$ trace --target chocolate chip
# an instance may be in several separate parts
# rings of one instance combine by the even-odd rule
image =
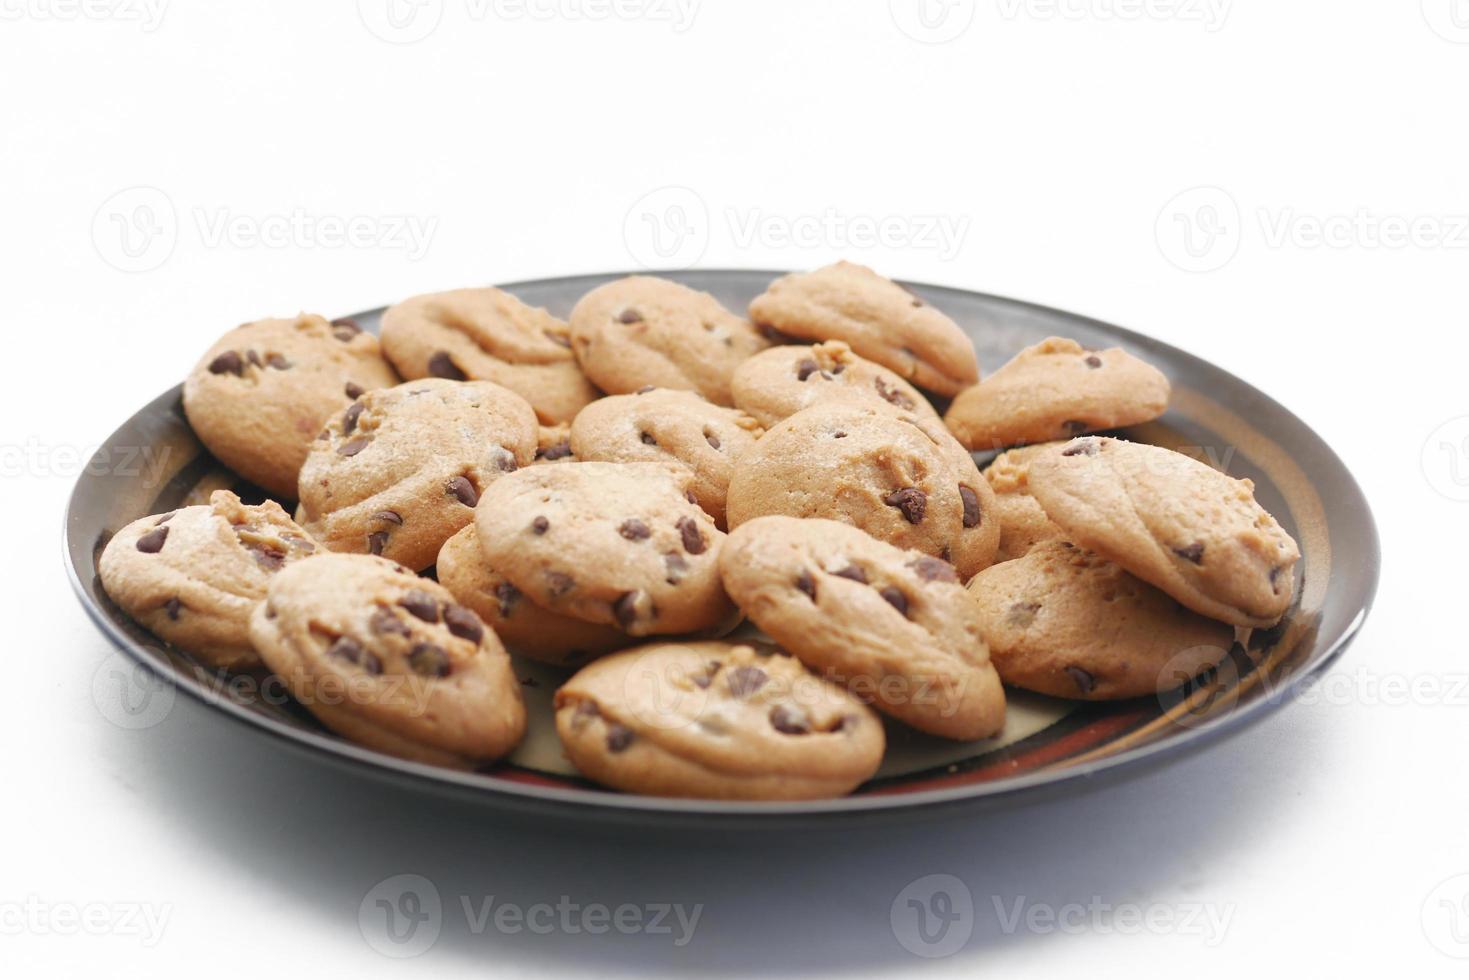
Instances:
[[[467,507],[473,507],[478,503],[479,495],[473,483],[464,475],[454,477],[447,485],[446,492],[457,499],[460,503]]]
[[[1062,450],[1061,455],[1067,457],[1072,457],[1081,455],[1092,456],[1096,455],[1098,451],[1098,445],[1096,439],[1088,439],[1079,442]]]
[[[791,735],[801,735],[808,734],[811,728],[809,718],[801,708],[782,705],[775,705],[769,713],[769,720],[771,724],[778,732]]]
[[[706,441],[713,449],[717,450],[721,448],[721,441],[716,434],[705,432],[705,437]]]
[[[251,365],[258,367],[262,367],[262,362],[258,352],[253,349],[249,349],[246,353],[246,361]]]
[[[684,495],[686,500],[692,504],[698,505],[698,500],[691,488],[690,490],[686,490]]]
[[[244,362],[239,353],[235,351],[226,351],[216,356],[207,367],[210,373],[218,375],[227,373],[237,376],[243,375]]]
[[[926,494],[922,491],[915,487],[904,487],[892,492],[883,498],[885,504],[899,508],[906,520],[911,524],[918,524],[923,521],[926,507]]]
[[[652,533],[644,522],[635,518],[631,518],[624,521],[619,527],[619,533],[626,539],[634,541],[648,539]]]
[[[982,521],[982,513],[978,497],[974,490],[966,486],[960,485],[959,494],[961,498],[963,509],[962,525],[966,528],[972,528],[980,525]]]
[[[1006,620],[1007,624],[1019,627],[1027,627],[1034,621],[1036,613],[1040,610],[1042,604],[1033,602],[1013,603],[1008,610]]]
[[[495,588],[494,593],[498,601],[498,613],[503,618],[509,618],[514,607],[520,600],[522,593],[512,584],[508,582],[501,582]]]
[[[504,449],[496,461],[497,468],[502,472],[515,472],[520,467],[513,454]]]
[[[815,360],[808,358],[800,361],[797,367],[797,375],[798,381],[804,382],[813,374],[819,371],[819,365]]]
[[[361,398],[365,389],[354,381],[347,381],[347,387],[343,389],[347,394],[347,398]]]
[[[639,387],[634,393],[636,395],[643,395],[656,390],[656,386],[650,384]]]
[[[621,311],[616,318],[617,322],[624,324],[629,324],[642,322],[644,318],[639,311],[633,308],[628,308]]]
[[[571,348],[571,342],[570,338],[567,334],[546,329],[542,332],[548,339],[560,346],[567,348]]]
[[[1180,557],[1196,565],[1201,564],[1205,547],[1202,542],[1196,542],[1183,548],[1172,548],[1173,552]]]
[[[1064,434],[1068,436],[1076,436],[1086,432],[1089,426],[1086,422],[1077,420],[1068,420],[1061,423],[1061,427]]]
[[[832,574],[862,584],[868,584],[868,579],[864,570],[855,564],[849,564],[848,566]]]
[[[879,595],[905,617],[908,613],[908,599],[898,587],[889,585],[879,590]]]
[[[173,518],[177,514],[177,510],[171,511],[159,517],[155,522],[155,526],[163,525]]]
[[[552,598],[559,598],[575,588],[575,581],[570,575],[557,571],[547,571],[546,577],[548,592]]]
[[[355,430],[360,416],[365,409],[365,405],[359,402],[354,402],[344,413],[342,425],[342,434],[345,436],[349,435]]]
[[[373,520],[386,522],[401,526],[404,520],[398,512],[391,510],[384,510],[375,513],[371,516]]]
[[[919,577],[926,581],[957,582],[959,577],[952,565],[947,562],[934,557],[924,556],[908,564]]]
[[[477,615],[471,610],[463,606],[455,604],[450,604],[445,607],[443,615],[445,624],[451,634],[478,644],[483,637],[484,629]]]
[[[804,593],[814,602],[816,599],[816,584],[814,578],[808,570],[802,570],[793,584],[800,591]]]
[[[837,439],[846,438],[848,434],[846,431],[838,430],[832,433],[833,438]]]
[[[420,620],[430,623],[437,623],[439,619],[439,605],[436,599],[428,593],[417,589],[408,591],[399,601],[398,605]]]
[[[360,667],[368,674],[377,675],[382,672],[381,662],[377,656],[361,647],[357,642],[345,636],[336,639],[326,652],[328,656],[347,661]]]
[[[666,576],[665,580],[668,584],[675,585],[680,581],[687,572],[689,567],[687,562],[682,555],[676,552],[670,552],[663,555],[666,569]]]
[[[1273,592],[1279,589],[1279,582],[1284,568],[1280,566],[1276,566],[1271,568],[1269,575],[1269,582]]]
[[[156,527],[140,537],[135,544],[138,551],[149,554],[158,553],[163,547],[169,532],[169,527]]]
[[[346,457],[351,457],[357,455],[370,444],[370,440],[362,437],[358,437],[348,441],[337,449],[337,454]]]
[[[639,435],[641,442],[646,445],[655,446],[658,444],[656,439],[650,432],[642,431]]]
[[[268,571],[276,571],[283,567],[286,557],[286,553],[270,546],[261,544],[251,544],[246,547],[251,551],[256,561],[260,566]]]
[[[172,597],[165,602],[163,607],[170,621],[178,621],[182,605],[181,600],[177,597]]]
[[[629,728],[619,723],[612,722],[607,725],[606,744],[609,751],[616,753],[624,751],[631,745],[635,738],[633,731]]]
[[[353,319],[341,318],[332,321],[333,331],[333,336],[340,341],[346,342],[351,340],[363,330]]]
[[[741,666],[728,672],[726,684],[732,696],[742,699],[753,694],[766,684],[769,678],[766,672],[757,667]]]
[[[599,717],[600,713],[599,707],[594,701],[586,700],[580,700],[577,704],[574,714],[576,718],[584,720]]]
[[[266,362],[269,367],[279,370],[285,370],[291,367],[291,362],[282,355],[278,353],[273,353],[268,356]]]
[[[444,351],[437,351],[429,358],[427,369],[430,376],[438,378],[460,381],[466,380],[467,376],[453,361],[448,353]]]
[[[715,660],[707,663],[705,667],[705,673],[693,678],[693,683],[701,689],[707,689],[723,665],[720,661]]]
[[[701,554],[706,550],[707,545],[701,529],[693,518],[685,516],[678,519],[676,526],[680,533],[684,549],[690,554]]]
[[[539,535],[545,534],[550,525],[548,520],[544,515],[539,515],[531,522],[531,528],[534,534]]]
[[[418,675],[428,677],[447,677],[451,670],[450,660],[445,650],[435,644],[427,643],[418,643],[411,650],[408,656],[409,667]]]
[[[613,613],[617,623],[624,629],[629,629],[638,618],[637,601],[641,593],[637,590],[624,593],[613,603]]]
[[[888,402],[903,409],[913,409],[915,405],[913,399],[900,389],[895,387],[889,389],[884,378],[880,375],[875,378],[875,387],[881,397]]]
[[[394,635],[409,636],[411,632],[408,626],[400,620],[391,610],[384,606],[378,606],[369,620],[369,627],[376,635]]]
[[[833,733],[853,730],[859,725],[860,721],[858,716],[850,714],[845,714],[838,718],[834,725],[828,730]]]
[[[572,455],[572,450],[568,440],[563,440],[551,446],[540,448],[536,451],[536,458],[542,460],[553,461]]]
[[[1094,676],[1084,669],[1074,666],[1066,666],[1065,671],[1070,677],[1082,693],[1090,693],[1095,690],[1096,684]]]
[[[385,548],[389,538],[389,532],[385,531],[377,531],[368,534],[367,541],[369,553],[373,555],[381,555]]]
[[[1086,357],[1084,362],[1089,368],[1094,369],[1101,368],[1103,363],[1100,358],[1093,354],[1091,354]]]

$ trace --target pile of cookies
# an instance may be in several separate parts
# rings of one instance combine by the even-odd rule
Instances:
[[[352,323],[309,315],[246,324],[220,337],[184,383],[184,411],[203,444],[226,466],[279,500],[247,505],[231,492],[120,528],[100,556],[100,581],[115,603],[159,638],[220,669],[273,672],[327,728],[389,754],[448,766],[477,767],[504,756],[522,739],[527,719],[511,654],[564,668],[554,719],[566,756],[589,780],[631,792],[716,798],[791,799],[847,794],[875,774],[885,751],[884,720],[957,741],[993,738],[1005,725],[1006,685],[1067,699],[1154,696],[1220,661],[1243,629],[1275,624],[1292,602],[1297,545],[1255,501],[1252,488],[1178,452],[1092,433],[1148,422],[1167,410],[1170,383],[1159,371],[1120,349],[1093,351],[1060,337],[1030,347],[983,381],[967,334],[939,310],[869,269],[846,262],[774,281],[742,318],[711,296],[657,277],[630,277],[593,288],[563,321],[492,287],[413,297],[384,313],[380,340]],[[982,473],[971,453],[1005,449]]]

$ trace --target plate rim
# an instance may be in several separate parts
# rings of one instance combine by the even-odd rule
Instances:
[[[396,758],[324,732],[296,727],[230,701],[196,675],[173,670],[123,633],[91,597],[73,560],[72,516],[88,473],[83,472],[72,487],[63,516],[62,555],[71,587],[86,613],[110,643],[159,679],[253,731],[270,736],[318,762],[330,762],[358,772],[510,808],[586,818],[612,817],[624,822],[670,818],[681,821],[733,820],[739,826],[763,826],[776,822],[911,816],[918,812],[947,813],[964,804],[1006,805],[1088,784],[1098,786],[1199,751],[1264,719],[1290,700],[1305,683],[1338,660],[1359,633],[1373,607],[1380,582],[1382,555],[1375,517],[1362,487],[1334,449],[1304,420],[1246,380],[1181,348],[1122,326],[1044,304],[958,287],[897,279],[903,285],[932,293],[956,294],[1082,322],[1145,349],[1156,350],[1230,376],[1268,409],[1295,423],[1317,444],[1344,479],[1333,488],[1350,495],[1366,521],[1356,532],[1366,539],[1365,586],[1348,624],[1307,662],[1266,694],[1174,736],[1124,750],[1112,756],[990,781],[897,794],[878,794],[797,801],[741,801],[658,797],[579,787],[538,786]],[[790,271],[723,267],[587,273],[518,280],[497,286],[506,290],[582,280],[610,280],[630,275],[666,276],[732,274],[782,276]],[[129,421],[156,403],[178,399],[181,383],[154,397],[128,417]],[[349,313],[344,319],[379,315],[386,306]],[[101,444],[110,444],[127,422],[122,422]]]

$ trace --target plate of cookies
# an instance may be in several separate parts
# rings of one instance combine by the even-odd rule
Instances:
[[[148,467],[88,467],[68,505],[65,548],[75,591],[103,633],[142,666],[219,711],[312,756],[514,811],[633,823],[746,823],[948,812],[1073,790],[1175,758],[1265,715],[1343,650],[1368,614],[1380,562],[1371,509],[1342,461],[1301,421],[1249,384],[1177,348],[1095,320],[1003,297],[891,280],[864,266],[842,262],[805,273],[717,270],[584,276],[442,291],[353,316],[262,319],[228,331],[179,369],[185,380],[128,418],[99,450],[99,459],[145,458]]]

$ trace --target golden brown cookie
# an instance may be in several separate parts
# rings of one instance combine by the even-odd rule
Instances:
[[[709,515],[693,501],[694,475],[681,464],[577,462],[554,466],[531,467],[495,481],[481,498],[475,517],[480,546],[488,563],[535,603],[556,613],[590,622],[617,626],[633,636],[712,630],[728,620],[733,610],[719,582],[716,559],[724,538]]]
[[[845,400],[820,404],[796,413],[768,431],[741,459],[728,487],[727,514],[730,529],[763,514],[829,518],[851,524],[899,548],[914,549],[952,562],[965,578],[992,563],[1001,530],[993,514],[993,493],[970,457],[937,420]]]
[[[726,588],[741,610],[776,642],[821,674],[845,685],[854,695],[922,731],[966,741],[995,735],[1004,724],[1005,700],[999,678],[990,662],[978,614],[952,566],[925,553],[898,549],[844,523],[779,517],[759,518],[732,530],[719,564]]]
[[[488,563],[481,550],[475,525],[471,523],[449,539],[439,554],[435,567],[439,583],[449,590],[459,602],[473,610],[491,627],[512,652],[558,666],[578,666],[599,655],[635,642],[615,627],[591,623],[554,613],[535,604]]]
[[[1065,538],[1062,531],[1046,514],[1042,507],[1028,492],[1029,461],[1040,453],[1063,444],[1059,443],[1045,443],[1039,445],[1013,449],[999,455],[982,472],[995,494],[995,517],[1000,526],[1000,538],[995,562],[1010,561],[1023,555],[1040,542]]]
[[[445,540],[471,521],[478,498],[496,479],[532,462],[537,441],[537,425],[531,408],[521,397],[495,383],[423,379],[366,394],[329,422],[300,472],[301,525],[332,551],[378,554],[420,571],[432,564]]]
[[[961,443],[970,449],[985,450],[1071,438],[1082,433],[1138,424],[1157,418],[1166,411],[1170,394],[1169,381],[1159,370],[1118,348],[1090,352],[1072,340],[1052,337],[1026,349],[992,375],[956,396],[944,419]]]
[[[956,323],[901,286],[863,266],[843,261],[811,272],[790,274],[774,281],[765,292],[750,303],[749,314],[755,325],[780,335],[811,341],[837,340],[845,342],[858,355],[886,367],[916,385],[942,395],[952,395],[979,380],[979,370],[972,342]]]
[[[767,346],[767,341],[746,321],[726,310],[713,296],[665,279],[636,275],[599,286],[582,297],[569,316],[573,349],[586,375],[608,394],[627,394],[647,386],[696,391],[715,404],[730,406],[730,374],[743,360]]]
[[[1018,559],[990,567],[971,580],[967,588],[978,608],[993,662],[1005,683],[1057,697],[1099,700],[1149,696],[1172,689],[1222,660],[1234,642],[1234,628],[1186,609],[1169,596],[1096,555],[1055,540],[1043,542]]]
[[[472,611],[455,603],[448,591],[392,562],[372,556],[322,553],[289,565],[273,579],[265,599],[251,615],[250,637],[269,668],[282,678],[294,698],[331,729],[356,742],[398,757],[466,769],[503,756],[520,740],[526,723],[519,685],[503,647]]]
[[[578,415],[570,429],[570,445],[576,458],[588,461],[619,462],[675,462],[688,468],[694,476],[693,493],[698,503],[723,528],[725,520],[725,501],[729,479],[741,455],[754,445],[763,430],[753,418],[738,410],[715,405],[693,392],[668,389],[648,389],[632,395],[609,396],[589,406]]]
[[[328,417],[341,410],[364,391],[396,385],[399,380],[379,352],[378,339],[345,320],[333,324],[320,316],[303,314],[293,319],[269,319],[248,323],[226,333],[205,354],[184,382],[183,405],[190,425],[203,444],[223,464],[275,496],[293,500],[297,491],[297,475],[313,442]]]
[[[271,577],[290,562],[306,557],[317,549],[306,533],[273,501],[247,507],[230,491],[216,490],[207,505],[192,506],[134,521],[115,533],[97,563],[103,589],[122,610],[156,636],[214,666],[234,670],[250,669],[261,663],[247,635],[249,614],[264,596]]]
[[[886,744],[878,717],[848,693],[812,675],[796,659],[777,653],[763,653],[752,646],[718,642],[655,643],[608,656],[582,669],[556,693],[556,727],[570,761],[587,777],[614,788],[651,795],[719,799],[789,800],[839,796],[848,793],[875,774]]]
[[[412,297],[388,309],[382,316],[381,338],[384,353],[405,379],[435,377],[453,380],[485,380],[504,386],[527,400],[543,423],[551,424],[569,422],[580,409],[600,395],[582,373],[572,352],[568,326],[542,309],[529,306],[511,294],[492,287],[454,290]]]
[[[937,414],[924,396],[914,387],[891,371],[856,355],[842,341],[829,341],[808,346],[789,345],[771,348],[748,359],[736,369],[731,382],[734,404],[767,427],[819,402],[847,396],[936,418]]]
[[[1036,455],[1030,462],[1029,491],[1073,543],[1102,555],[1201,614],[1240,626],[1267,627],[1276,623],[1290,605],[1294,586],[1292,570],[1300,555],[1297,544],[1254,499],[1251,481],[1233,479],[1183,454],[1168,449],[1089,435]]]

